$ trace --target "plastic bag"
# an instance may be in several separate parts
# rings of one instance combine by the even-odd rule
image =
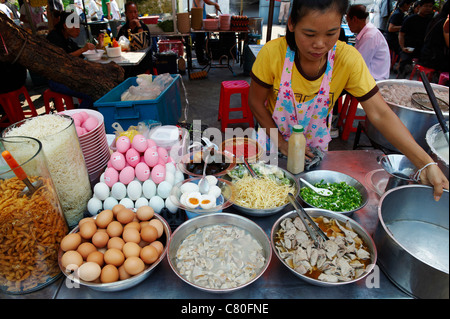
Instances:
[[[155,99],[172,83],[173,79],[170,74],[166,73],[157,76],[153,79],[151,75],[142,74],[138,76],[137,81],[137,86],[130,86],[121,96],[121,101],[153,100]]]
[[[118,41],[119,44],[122,49],[122,51],[129,51],[130,49],[130,43],[129,39],[124,36],[120,36],[120,37]]]

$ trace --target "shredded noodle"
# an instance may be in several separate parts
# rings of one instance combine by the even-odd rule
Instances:
[[[255,179],[250,176],[245,176],[233,183],[233,191],[235,198],[235,204],[248,208],[259,209],[264,209],[280,207],[288,202],[287,196],[289,192],[295,193],[295,187],[288,185],[281,185],[271,179],[266,177],[262,177],[259,179]]]

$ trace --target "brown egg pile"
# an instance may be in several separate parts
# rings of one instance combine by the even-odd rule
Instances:
[[[108,283],[126,279],[141,273],[159,258],[165,249],[162,242],[158,240],[162,235],[164,231],[163,223],[154,217],[154,209],[148,206],[141,206],[135,213],[119,203],[110,210],[104,210],[98,214],[96,219],[92,218],[84,218],[79,223],[79,231],[67,235],[62,239],[60,247],[63,252],[60,262],[63,269],[70,273],[76,273],[81,280],[98,283]]]

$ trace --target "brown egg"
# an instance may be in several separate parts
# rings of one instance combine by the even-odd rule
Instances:
[[[120,237],[112,237],[108,242],[107,247],[108,249],[115,248],[121,250],[122,250],[123,245],[125,244],[124,240]]]
[[[149,225],[151,225],[155,227],[157,229],[158,233],[158,238],[161,237],[164,231],[164,227],[161,221],[157,219],[153,218],[155,219],[153,219],[149,221]]]
[[[141,226],[139,222],[135,221],[133,221],[129,223],[124,226],[124,229],[130,228],[134,228],[138,230],[139,231],[141,230]]]
[[[135,216],[135,213],[131,210],[127,208],[126,208],[119,211],[116,218],[117,220],[118,221],[124,225],[128,223],[132,222]]]
[[[71,250],[64,253],[61,258],[61,264],[63,268],[63,269],[67,269],[69,265],[76,265],[78,268],[83,262],[83,258],[80,253],[76,252],[78,251]],[[73,269],[73,267],[70,267],[70,269]]]
[[[94,234],[97,230],[97,226],[96,226],[95,222],[84,222],[80,227],[79,232],[82,238],[87,239],[91,239]]]
[[[137,218],[141,221],[147,221],[151,219],[154,215],[154,210],[152,207],[148,206],[142,206],[137,209],[136,214]]]
[[[122,237],[125,242],[133,242],[137,244],[141,241],[141,237],[139,232],[137,229],[133,228],[128,228],[123,231]]]
[[[138,257],[133,256],[128,258],[124,261],[123,267],[124,266],[125,271],[131,275],[136,275],[140,273],[145,269],[145,265],[143,261]]]
[[[97,263],[93,262],[86,262],[78,268],[78,275],[80,279],[90,282],[95,280],[100,276],[101,272],[101,268]]]
[[[110,238],[108,234],[104,231],[98,231],[93,235],[92,240],[91,238],[93,244],[98,248],[102,248],[106,246]]]
[[[108,264],[102,268],[100,276],[100,279],[102,283],[107,283],[114,282],[118,280],[119,280],[119,271],[116,266],[112,265],[113,264]]]
[[[160,241],[156,240],[154,241],[150,244],[150,245],[156,248],[158,252],[159,257],[163,252],[164,250],[164,246]]]
[[[94,251],[89,254],[86,259],[87,262],[93,262],[97,263],[101,268],[104,264],[104,257],[103,253],[102,253],[98,251]]]
[[[120,280],[124,280],[130,278],[131,276],[131,275],[127,273],[124,267],[124,265],[123,265],[121,266],[120,266],[118,270],[119,270],[119,278]]]
[[[82,256],[85,261],[87,257],[91,252],[96,251],[97,251],[97,249],[92,243],[88,242],[83,242],[85,243],[80,244],[78,248],[77,247],[77,252]]]
[[[112,221],[107,227],[106,231],[110,237],[118,237],[122,235],[123,230],[123,226],[120,222],[116,221]]]
[[[95,224],[95,220],[91,217],[87,217],[82,219],[81,219],[78,224],[79,227],[86,222],[94,222]]]
[[[125,243],[122,249],[123,253],[126,259],[127,258],[132,257],[132,256],[139,257],[140,252],[141,248],[139,245],[134,242],[128,242],[126,243]]]
[[[60,246],[63,251],[76,250],[81,243],[82,239],[79,233],[73,233],[65,236],[61,241]]]
[[[141,229],[150,223],[147,221],[141,221],[140,224]]]
[[[115,205],[112,209],[113,214],[116,219],[117,217],[117,215],[120,210],[125,209],[127,208],[125,206],[121,204],[116,204],[118,205]]]
[[[157,249],[153,246],[149,245],[141,249],[140,256],[141,259],[147,264],[151,264],[157,260],[159,256],[158,253]]]
[[[150,225],[148,225],[141,229],[141,230],[140,234],[142,239],[147,242],[150,243],[154,241],[158,238],[158,231],[154,226]]]
[[[97,227],[101,228],[105,228],[107,227],[109,223],[113,221],[114,217],[112,210],[106,209],[108,210],[104,210],[98,214],[96,219],[95,220]]]
[[[121,266],[123,263],[125,259],[124,255],[121,250],[120,250],[116,248],[111,248],[106,251],[104,255],[104,260],[106,264],[111,264],[117,267]]]

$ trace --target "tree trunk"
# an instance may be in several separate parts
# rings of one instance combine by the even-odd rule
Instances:
[[[74,57],[68,54],[61,48],[54,45],[41,36],[31,35],[23,29],[15,25],[13,21],[0,11],[0,61],[13,63],[15,61],[30,70],[50,80],[67,85],[70,88],[76,91],[84,93],[90,96],[95,100],[100,98],[124,80],[124,69],[113,62],[106,64],[97,63]]]

